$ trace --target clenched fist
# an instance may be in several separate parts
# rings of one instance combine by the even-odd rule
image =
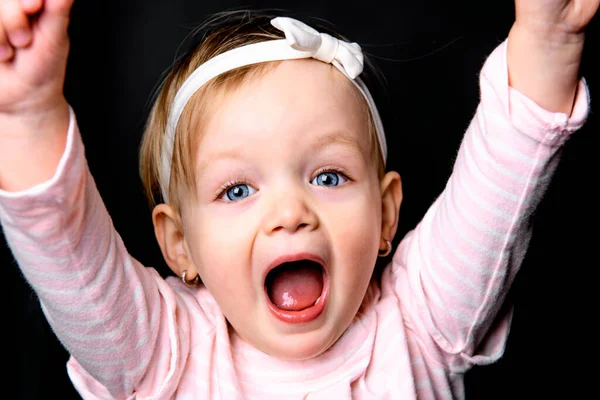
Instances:
[[[63,96],[64,78],[69,47],[67,32],[70,10],[74,0],[0,0],[0,88],[0,113],[11,114],[41,112],[53,107]]]

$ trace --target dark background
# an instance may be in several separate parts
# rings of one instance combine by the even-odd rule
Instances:
[[[381,1],[304,1],[300,2],[170,1],[143,0],[87,2],[77,0],[70,29],[72,43],[65,92],[78,117],[92,173],[115,224],[131,253],[145,264],[167,273],[153,235],[150,215],[137,173],[137,152],[152,93],[162,74],[176,57],[178,47],[190,31],[210,13],[238,7],[289,9],[291,16],[324,18],[343,34],[362,45],[386,78],[386,83],[372,88],[386,128],[390,150],[389,167],[399,171],[403,179],[405,198],[401,210],[400,229],[394,244],[409,230],[413,228],[445,185],[464,131],[478,103],[478,73],[487,55],[506,37],[514,17],[513,1],[399,1],[393,4]],[[557,174],[535,216],[534,234],[531,247],[509,297],[517,304],[505,356],[494,365],[475,368],[466,375],[467,399],[522,398],[587,398],[595,384],[595,332],[598,256],[597,163],[599,117],[593,111],[585,127],[567,142]],[[35,296],[22,277],[7,247],[0,245],[0,262],[3,274],[1,311],[3,319],[4,369],[0,377],[10,399],[78,398],[66,374],[67,356],[44,319]],[[598,16],[590,26],[582,70],[593,94],[600,91],[599,63],[592,59],[600,44]]]

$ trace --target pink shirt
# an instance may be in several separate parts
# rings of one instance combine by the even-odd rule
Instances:
[[[67,370],[77,390],[85,399],[351,399],[464,398],[463,375],[472,365],[491,363],[502,355],[510,326],[511,308],[502,303],[523,259],[531,233],[529,217],[541,198],[558,161],[557,152],[570,134],[582,125],[588,113],[588,90],[582,80],[572,115],[547,112],[508,86],[505,42],[491,54],[480,75],[481,101],[459,151],[452,176],[445,189],[416,228],[403,239],[390,264],[385,269],[380,283],[372,283],[359,313],[343,336],[326,353],[307,361],[281,361],[256,350],[230,330],[216,302],[205,288],[190,289],[175,278],[162,279],[154,269],[144,267],[128,254],[105,209],[86,164],[84,150],[73,113],[65,153],[52,180],[21,193],[0,192],[0,217],[7,239],[23,273],[38,294],[43,309],[57,336],[72,355]]]

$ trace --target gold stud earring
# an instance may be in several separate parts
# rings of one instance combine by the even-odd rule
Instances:
[[[186,277],[187,270],[184,270],[182,273],[181,279],[184,284],[189,287],[195,287],[199,285],[200,283],[200,278],[198,273],[196,276],[196,277],[190,280],[187,280]]]
[[[385,239],[386,247],[384,250],[379,250],[378,255],[380,257],[385,257],[391,253],[392,249],[392,245],[390,241],[386,240]]]

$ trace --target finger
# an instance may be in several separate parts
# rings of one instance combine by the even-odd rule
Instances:
[[[28,16],[24,13],[19,0],[4,0],[0,2],[0,12],[1,22],[4,27],[4,31],[6,34],[10,43],[14,47],[26,47],[31,41],[32,36],[30,28]]]
[[[23,10],[26,14],[31,15],[35,14],[41,11],[43,4],[43,0],[19,0],[21,1],[21,5]]]
[[[44,9],[50,13],[63,16],[69,16],[70,11],[72,7],[74,0],[44,0],[45,2]]]
[[[4,28],[0,20],[0,62],[8,61],[13,57],[14,51],[12,47],[8,41],[8,39],[5,33]]]
[[[36,20],[36,27],[42,31],[46,32],[48,38],[52,38],[55,44],[64,43],[65,40],[68,40],[68,36],[67,32],[69,24],[71,10],[74,0],[43,0],[43,9],[40,15]]]

